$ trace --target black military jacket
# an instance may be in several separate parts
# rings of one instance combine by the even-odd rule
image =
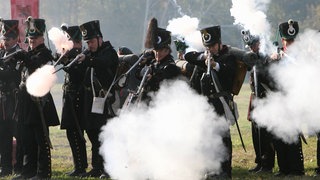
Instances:
[[[53,57],[50,50],[43,44],[42,44],[32,50],[28,51],[26,60],[24,62],[24,66],[26,67],[22,72],[22,82],[20,83],[19,100],[18,107],[19,105],[19,122],[25,124],[36,124],[41,125],[41,118],[38,103],[40,103],[41,109],[47,126],[54,126],[60,124],[58,116],[54,102],[52,96],[50,92],[43,97],[39,98],[34,97],[27,92],[25,85],[26,80],[30,74],[32,74],[36,69],[41,67],[49,62],[53,61]]]
[[[0,59],[0,94],[1,92],[0,99],[0,124],[5,121],[10,121],[14,118],[15,109],[15,105],[17,101],[16,96],[16,94],[20,81],[19,64],[21,60],[17,57],[19,56],[8,56],[11,54],[16,52],[22,49],[17,45],[11,49],[6,53],[4,49],[0,51],[0,57],[3,58],[5,55],[11,58]]]
[[[163,59],[159,62],[157,62],[154,58],[151,63],[151,77],[146,83],[145,88],[146,92],[153,91],[158,91],[160,87],[160,84],[163,80],[168,79],[172,79],[176,77],[181,73],[180,69],[176,66],[172,56],[169,54]]]
[[[213,70],[216,74],[218,78],[221,88],[219,91],[224,93],[227,95],[223,97],[225,98],[227,102],[232,99],[232,89],[234,81],[235,76],[236,64],[236,57],[228,52],[228,46],[224,45],[220,52],[218,56],[213,57],[216,62],[219,63],[220,67],[219,71]],[[199,56],[204,53],[202,52],[190,52],[185,55],[185,59],[190,63],[194,64],[200,67],[198,71],[204,71],[201,73],[206,73],[207,68],[205,64],[205,60],[203,59],[199,59]],[[210,86],[208,91],[211,93],[207,95],[209,99],[209,102],[213,104],[216,110],[216,112],[220,115],[224,114],[223,106],[222,105],[219,99],[216,95],[216,90],[213,83],[209,82]],[[198,78],[193,80],[196,81],[201,81],[200,76],[198,76]],[[201,92],[201,90],[197,89],[195,89],[199,92]],[[196,87],[199,88],[203,88],[201,87]]]
[[[94,87],[97,96],[102,90],[107,91],[111,84],[116,74],[117,69],[119,61],[118,60],[118,56],[115,50],[109,41],[107,41],[102,43],[102,44],[97,51],[86,56],[86,58],[83,63],[87,67],[84,79],[85,93],[84,117],[86,122],[85,129],[89,130],[90,129],[94,129],[99,128],[105,124],[107,120],[111,115],[107,108],[107,104],[105,106],[104,114],[91,113],[92,104],[93,98],[93,94],[91,86],[91,82],[90,69],[93,68],[94,70],[94,74],[93,78],[94,82]],[[106,103],[113,104],[114,100],[108,98]],[[110,92],[114,95],[114,89]]]
[[[13,57],[6,59],[0,59],[0,91],[2,92],[6,92],[11,91],[17,88],[20,82],[20,77],[19,68],[17,68],[17,63],[20,63],[20,59],[22,61],[20,58],[19,60],[17,55],[17,57],[13,56]],[[19,50],[20,50],[20,48],[17,44],[16,46],[7,52],[7,55],[4,49],[2,50],[0,50],[0,57],[3,58],[5,54],[8,56],[12,53],[14,53]]]
[[[86,68],[83,63],[77,63],[72,64],[69,68],[63,70],[66,72],[64,81],[63,90],[63,105],[61,117],[61,129],[72,128],[76,128],[77,124],[79,124],[79,128],[83,129],[85,124],[83,115],[84,97],[84,86],[83,84]],[[62,65],[68,65],[76,56],[82,52],[82,49],[77,48],[73,48],[67,53],[62,61]]]
[[[269,89],[274,89],[274,87],[275,85],[271,75],[269,72],[270,65],[269,58],[259,53],[258,56],[259,59],[257,61],[255,65],[255,73],[254,70],[251,70],[250,77],[250,86],[252,91],[256,96],[260,98],[264,98]],[[256,79],[258,80],[254,80],[254,77],[258,78]],[[256,92],[254,91],[257,91],[257,94],[255,94]],[[254,83],[256,82],[257,84]]]

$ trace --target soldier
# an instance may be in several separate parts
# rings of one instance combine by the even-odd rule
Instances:
[[[100,24],[98,20],[94,20],[80,25],[80,29],[82,34],[83,40],[88,44],[88,53],[84,53],[77,55],[80,57],[79,61],[83,63],[86,68],[87,68],[84,77],[85,94],[84,98],[84,112],[85,130],[92,145],[92,170],[81,175],[83,177],[101,177],[99,176],[109,177],[109,175],[104,172],[103,159],[99,152],[101,144],[99,140],[99,135],[101,131],[101,127],[105,125],[108,119],[114,116],[111,105],[114,101],[114,90],[111,90],[109,95],[106,94],[112,83],[115,77],[118,64],[118,56],[116,51],[111,45],[110,41],[103,41],[103,37],[100,28]],[[99,97],[104,98],[102,109],[94,109],[96,101]],[[102,110],[99,112],[95,110]]]
[[[145,71],[150,71],[147,74],[147,80],[145,83],[144,90],[142,95],[142,99],[146,100],[147,103],[151,99],[147,94],[150,92],[155,92],[159,90],[161,82],[167,79],[173,79],[180,75],[180,70],[176,65],[171,54],[171,50],[170,46],[171,42],[171,32],[164,29],[158,27],[157,19],[153,18],[149,22],[145,44],[145,48],[152,48],[152,52],[147,52],[149,53],[148,57],[143,61],[145,62],[140,63],[140,67],[141,71],[137,70],[139,71],[142,78]]]
[[[19,28],[18,30],[19,20],[6,20],[0,19],[1,29],[1,44],[3,45],[3,49],[0,50],[0,99],[0,151],[1,163],[2,169],[0,173],[0,177],[8,176],[12,174],[13,167],[12,156],[12,143],[14,132],[16,128],[16,122],[14,118],[15,110],[15,105],[17,101],[17,91],[19,86],[20,80],[19,65],[22,60],[20,54],[22,50],[18,44]]]
[[[66,72],[64,81],[63,90],[63,105],[61,119],[61,129],[66,129],[66,134],[71,148],[74,166],[74,170],[67,175],[71,176],[78,176],[81,174],[85,173],[88,166],[87,162],[86,143],[84,136],[84,129],[85,123],[82,115],[84,102],[83,103],[84,91],[83,82],[86,69],[83,63],[75,63],[68,68],[64,68],[65,72]],[[69,28],[66,24],[62,24],[61,29],[66,32],[66,33],[69,38],[69,40],[73,42],[73,46],[71,50],[66,53],[61,61],[64,66],[66,66],[79,54],[83,51],[82,42],[82,37],[81,32],[79,26],[69,26]]]
[[[29,178],[36,179],[50,179],[52,174],[51,163],[51,152],[50,148],[51,144],[49,137],[49,126],[54,126],[59,125],[59,120],[51,93],[49,91],[44,97],[34,97],[27,92],[25,83],[28,77],[37,69],[48,63],[52,63],[53,57],[50,50],[44,45],[44,35],[46,27],[44,19],[33,19],[32,17],[28,17],[26,21],[27,25],[26,34],[28,45],[28,49],[27,58],[22,65],[26,66],[22,72],[22,77],[20,85],[19,98],[19,111],[18,118],[21,125],[22,132],[22,144],[25,156],[21,175],[20,175],[12,179],[25,179]]]
[[[250,85],[252,93],[251,94],[249,106],[248,120],[251,121],[252,137],[253,144],[256,156],[255,161],[257,165],[253,168],[248,170],[250,172],[254,172],[258,173],[263,172],[272,172],[273,166],[274,168],[275,153],[272,142],[272,136],[270,132],[265,128],[258,125],[252,117],[250,117],[251,112],[254,108],[252,102],[256,98],[262,98],[266,97],[267,89],[263,88],[263,84],[268,85],[270,78],[268,74],[268,64],[267,57],[260,52],[259,53],[260,47],[260,38],[257,36],[251,35],[249,31],[242,31],[243,39],[244,41],[253,53],[256,53],[259,59],[256,62],[250,73]]]
[[[221,116],[224,116],[232,123],[231,121],[235,121],[235,119],[232,120],[227,116],[229,111],[232,110],[232,107],[224,109],[223,103],[229,104],[233,102],[233,88],[236,66],[236,57],[229,53],[229,49],[227,45],[223,45],[221,41],[221,33],[220,26],[213,26],[200,30],[203,44],[207,48],[206,52],[196,52],[192,51],[185,54],[185,58],[188,62],[201,67],[198,69],[203,71],[203,77],[201,80],[201,85],[197,91],[208,97],[209,103],[213,105],[217,114]],[[206,174],[206,179],[210,179],[221,178],[226,179],[231,178],[231,174],[232,166],[231,168],[232,156],[232,145],[230,133],[230,130],[228,130],[223,134],[222,140],[226,148],[226,158],[221,164],[222,173],[216,174],[210,173]],[[207,64],[209,64],[210,68],[210,76],[206,74]],[[200,81],[200,79],[194,79],[194,81]],[[210,78],[212,74],[214,78]],[[212,84],[216,83],[216,87]]]
[[[279,169],[279,172],[275,176],[296,175],[300,176],[304,174],[304,159],[302,150],[302,146],[300,137],[298,137],[298,142],[293,143],[289,144],[278,138],[274,138],[274,147],[276,151]],[[271,57],[274,61],[272,62],[276,63],[279,62],[289,46],[293,43],[299,31],[299,26],[297,21],[289,20],[289,21],[281,23],[278,30],[280,34],[281,38],[282,46],[278,53],[272,55]],[[277,88],[272,88],[275,89]]]

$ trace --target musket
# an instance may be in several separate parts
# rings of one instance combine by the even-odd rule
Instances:
[[[225,110],[225,115],[228,120],[233,121],[233,118],[236,125],[238,131],[242,146],[245,152],[246,152],[246,148],[245,147],[240,129],[237,121],[237,117],[235,113],[228,103],[226,101],[224,97],[223,96],[219,96],[219,99],[223,106],[224,112]],[[213,69],[211,69],[211,62],[212,58],[210,53],[209,52],[207,59],[207,70],[206,74],[204,74],[201,80],[201,81],[205,80],[204,78],[210,76],[211,74],[211,78],[213,82],[216,92],[216,93],[220,93],[221,84],[220,86],[220,84],[217,76]],[[231,113],[231,116],[227,116],[230,115]],[[232,108],[236,108],[234,107],[233,107]],[[208,80],[207,78],[206,79],[207,80]],[[208,81],[207,83],[209,83]]]
[[[128,76],[133,69],[142,61],[145,56],[143,55],[142,54],[139,58],[125,73],[120,75],[116,80],[115,83],[119,82],[121,83],[118,83],[119,87],[123,87],[126,81],[127,76]]]
[[[299,133],[301,134],[299,135],[304,143],[308,145],[307,141],[303,133]]]
[[[23,49],[19,49],[14,52],[4,57],[0,58],[2,60],[3,60],[4,63],[6,63],[10,61],[12,57],[19,53],[19,52],[23,51]]]
[[[212,57],[210,51],[208,51],[207,55],[208,53],[207,62],[208,60],[207,64],[208,62],[207,66],[207,70],[206,75],[209,76],[210,76],[211,63]]]
[[[150,72],[151,71],[151,67],[149,66],[148,65],[147,69],[144,74],[141,82],[140,83],[139,87],[136,93],[138,96],[136,102],[136,104],[141,102],[143,91],[144,93],[144,88],[146,80],[147,80],[147,76]]]
[[[147,74],[150,72],[150,68],[148,68],[148,69],[144,74],[142,81],[141,81],[139,86],[137,92],[130,92],[125,101],[122,110],[123,110],[129,107],[132,103],[132,101],[134,101],[139,97],[138,99],[140,99],[139,102],[141,99],[141,95],[140,97],[139,94],[142,94],[144,83],[145,83]],[[123,87],[126,83],[126,79],[127,77],[134,68],[142,61],[145,56],[144,54],[139,57],[139,58],[125,73],[120,75],[117,79],[113,81],[110,87],[112,87],[117,83],[118,83],[119,87]]]
[[[70,51],[68,50],[63,54],[59,57],[59,58],[54,64],[53,66],[55,67],[59,64],[57,63],[61,63],[60,62],[65,55]]]
[[[67,64],[69,65],[64,66],[53,72],[53,74],[56,73],[62,69],[66,69],[70,68],[73,64],[79,60],[81,56],[79,55],[82,54],[86,55],[90,52],[89,49],[84,49],[86,50],[82,51],[83,52],[79,54],[69,63]]]
[[[147,79],[147,75],[150,73],[151,69],[151,67],[147,67],[147,69],[144,73],[143,77],[140,83],[136,92],[130,92],[127,98],[126,99],[123,107],[122,110],[125,110],[131,106],[131,104],[139,104],[137,103],[141,102],[142,96],[144,90],[144,86]]]
[[[259,98],[258,97],[258,81],[257,70],[256,68],[257,64],[253,66],[254,86],[254,91],[255,97]],[[257,123],[258,135],[258,141],[259,151],[259,155],[260,159],[262,158],[261,143],[261,130],[259,125]]]
[[[46,124],[44,115],[43,110],[43,108],[40,101],[40,98],[36,97],[36,101],[37,105],[40,115],[41,122],[43,131],[46,141],[47,141],[50,148],[53,149],[53,147],[50,139],[48,129],[46,128],[48,128]]]
[[[220,100],[223,106],[223,108],[225,111],[225,113],[226,115],[230,113],[230,112],[227,111],[231,111],[231,113],[232,115],[237,128],[238,133],[240,138],[241,143],[244,150],[246,153],[246,150],[242,136],[240,129],[235,112],[226,101],[223,96],[219,96],[219,100]],[[211,71],[211,74],[212,80],[216,89],[217,93],[219,93],[220,92],[217,84],[218,82],[218,80],[216,76],[215,71],[214,73],[212,69]],[[227,118],[227,119],[232,120],[231,118]],[[214,80],[217,79],[217,81]],[[231,107],[234,108],[236,107]]]

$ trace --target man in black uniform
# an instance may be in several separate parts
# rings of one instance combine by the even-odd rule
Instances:
[[[140,67],[141,71],[137,70],[139,71],[142,78],[144,72],[148,70],[147,76],[147,80],[145,83],[144,89],[142,97],[147,102],[151,100],[147,93],[154,92],[158,91],[160,87],[160,83],[164,80],[169,79],[173,79],[180,75],[180,69],[176,66],[171,54],[171,50],[170,46],[171,42],[171,32],[164,29],[158,27],[157,19],[153,18],[149,21],[147,33],[145,44],[145,48],[152,48],[152,52],[144,53],[148,54],[145,60],[141,64],[140,62]]]
[[[275,174],[278,176],[291,175],[297,175],[299,176],[304,175],[304,159],[302,150],[302,146],[300,137],[297,137],[298,141],[294,143],[289,144],[278,138],[274,138],[274,145],[277,155],[278,164],[279,168],[279,173]],[[289,46],[293,43],[299,31],[299,27],[298,22],[290,19],[289,21],[280,24],[278,29],[281,37],[281,41],[283,46],[278,53],[272,55],[273,63],[278,63],[281,59]],[[272,88],[275,89],[277,88]]]
[[[233,120],[235,122],[234,116],[228,116],[227,112],[231,110],[232,106],[230,109],[224,109],[223,104],[221,104],[225,102],[229,104],[233,102],[233,85],[235,76],[236,64],[236,56],[229,54],[229,49],[227,45],[223,45],[221,41],[221,33],[220,26],[213,26],[200,30],[203,44],[207,49],[206,53],[202,52],[190,52],[185,54],[185,58],[188,62],[196,65],[200,67],[203,71],[203,76],[201,80],[201,85],[197,91],[208,97],[208,102],[213,105],[217,114],[221,116],[225,116],[231,125]],[[222,152],[226,154],[225,159],[220,166],[222,170],[220,174],[208,173],[205,178],[210,179],[221,178],[226,179],[231,178],[231,174],[232,166],[231,168],[232,156],[232,145],[230,133],[230,130],[227,130],[223,135],[222,140],[226,148],[226,152]],[[210,69],[210,77],[206,73],[207,65],[211,66]],[[200,81],[200,79],[193,79],[196,81]],[[216,87],[213,85],[216,84]]]
[[[83,63],[74,63],[68,68],[64,68],[65,72],[66,72],[64,81],[63,90],[63,105],[61,119],[61,129],[66,129],[66,133],[71,149],[73,158],[74,166],[74,170],[67,175],[71,176],[78,176],[81,174],[85,173],[88,166],[87,162],[86,143],[84,136],[84,120],[82,115],[84,102],[83,103],[84,92],[84,88],[83,84],[84,76],[86,69]],[[68,66],[76,56],[82,52],[82,37],[81,32],[79,26],[68,26],[64,23],[60,28],[67,33],[69,40],[73,42],[73,48],[66,53],[62,59],[61,62],[64,66]]]
[[[0,177],[8,176],[8,175],[12,174],[13,165],[12,162],[12,142],[16,123],[13,118],[15,111],[16,95],[20,81],[19,64],[18,62],[22,59],[18,59],[18,54],[21,49],[18,44],[19,28],[18,30],[19,20],[4,20],[0,20],[1,28],[1,39],[3,47],[0,51],[0,112],[0,154],[1,164],[2,168],[0,173]]]
[[[272,136],[270,132],[264,127],[260,127],[250,115],[254,107],[252,101],[256,98],[262,98],[266,97],[267,89],[265,89],[263,85],[269,86],[269,80],[270,78],[268,74],[268,64],[267,57],[260,52],[259,53],[260,47],[260,38],[257,36],[251,35],[249,31],[242,31],[243,40],[247,45],[250,48],[251,52],[256,53],[258,57],[258,59],[255,64],[252,68],[250,74],[250,85],[252,93],[250,99],[248,116],[248,120],[251,121],[252,133],[252,139],[255,152],[256,155],[255,162],[257,166],[249,170],[249,172],[255,172],[259,173],[262,172],[272,172],[273,166],[274,168],[275,153],[272,142]]]
[[[49,91],[44,97],[34,97],[27,92],[25,83],[29,75],[36,71],[35,70],[52,61],[53,57],[50,50],[44,44],[45,20],[43,19],[33,19],[31,16],[26,21],[27,24],[26,35],[29,46],[28,49],[27,57],[23,62],[25,67],[20,85],[19,98],[19,111],[18,118],[22,131],[22,144],[25,156],[21,175],[14,178],[15,179],[24,179],[28,178],[37,179],[47,179],[51,178],[51,155],[49,133],[49,126],[54,126],[59,125],[59,120],[51,93]]]
[[[99,152],[101,144],[99,140],[99,135],[101,131],[101,127],[104,126],[109,118],[113,117],[111,105],[114,101],[114,90],[111,90],[104,103],[105,105],[100,113],[92,109],[94,99],[99,96],[104,98],[114,79],[118,65],[118,56],[116,51],[111,45],[110,41],[103,41],[103,37],[100,28],[99,20],[94,20],[80,25],[80,29],[84,40],[88,46],[88,53],[84,53],[77,55],[80,57],[79,61],[83,63],[86,68],[84,79],[85,90],[84,103],[84,112],[85,130],[92,145],[92,170],[80,176],[85,177],[99,177],[103,175],[108,178],[108,174],[104,173],[103,159]]]

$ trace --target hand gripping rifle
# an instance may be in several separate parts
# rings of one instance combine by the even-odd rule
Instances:
[[[67,69],[69,68],[82,57],[79,55],[82,54],[86,55],[90,52],[89,49],[85,49],[83,52],[78,55],[69,63],[67,63],[69,64],[60,68],[54,72],[53,73],[53,74],[58,72],[59,71],[63,69]],[[54,65],[54,68],[58,63],[68,51],[67,52],[60,56],[60,57]]]
[[[66,52],[62,54],[54,64],[53,66],[56,67],[61,61],[64,57],[69,51],[68,49]],[[58,71],[57,69],[56,73]]]
[[[142,54],[139,58],[125,73],[120,75],[115,82],[116,83],[118,83],[118,86],[122,88],[123,87],[126,85],[126,81],[128,76],[133,69],[145,58],[147,58],[145,57],[150,55],[146,53],[148,53],[149,52]]]
[[[145,71],[141,82],[136,92],[132,91],[130,92],[125,101],[123,105],[122,110],[126,110],[128,108],[133,104],[138,104],[141,100],[144,89],[144,86],[147,79],[147,76],[151,70],[151,69],[149,66],[146,71]],[[145,51],[145,53],[141,55],[137,61],[131,66],[129,70],[123,74],[122,74],[114,81],[113,86],[116,82],[120,88],[124,87],[126,84],[127,77],[130,73],[143,59],[148,57],[149,55],[150,57],[150,52],[148,55],[148,51]]]
[[[150,66],[146,66],[146,71],[145,71],[142,79],[138,88],[136,92],[130,92],[128,96],[125,101],[124,105],[122,109],[124,110],[128,109],[133,103],[135,105],[140,103],[142,98],[142,95],[144,91],[144,86],[147,79],[147,75],[150,73],[151,69],[151,67]]]
[[[241,133],[237,120],[237,116],[234,110],[236,104],[232,102],[228,103],[227,103],[224,97],[225,96],[230,96],[225,93],[219,91],[222,89],[221,85],[217,76],[215,72],[211,67],[211,63],[212,57],[210,53],[208,53],[207,60],[207,72],[203,74],[202,78],[201,79],[201,90],[202,94],[203,94],[210,97],[211,96],[210,91],[210,82],[212,81],[214,85],[216,92],[221,103],[222,103],[225,114],[226,119],[231,121],[232,124],[235,123],[239,134],[243,149],[246,153],[246,150]],[[227,97],[231,100],[233,98],[231,97]]]
[[[20,52],[24,50],[22,49],[17,49],[16,51],[4,57],[0,58],[4,63],[6,63],[10,61],[12,57],[13,57]]]

